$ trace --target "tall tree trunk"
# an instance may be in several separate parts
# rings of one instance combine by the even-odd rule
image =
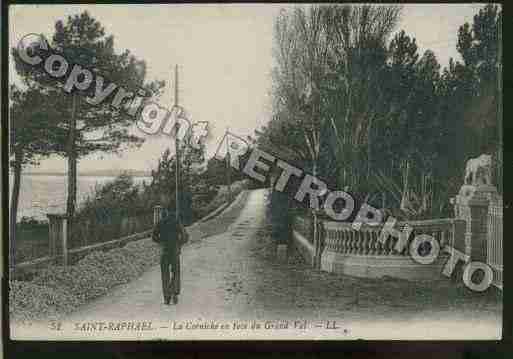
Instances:
[[[68,221],[67,229],[68,239],[70,238],[72,232],[73,218],[75,213],[77,185],[77,164],[76,141],[76,124],[77,96],[74,92],[72,99],[72,111],[69,124],[68,142],[67,146],[68,168],[68,183],[67,204],[66,213]]]
[[[403,168],[403,189],[400,207],[400,209],[406,212],[409,212],[410,203],[409,188],[409,176],[410,162],[408,158],[405,161]]]
[[[16,241],[16,227],[18,206],[20,189],[21,181],[21,176],[23,157],[23,152],[17,148],[14,155],[14,180],[12,189],[10,211],[10,234],[9,259],[10,269],[14,270],[15,265]]]
[[[320,235],[318,229],[318,223],[317,210],[313,208],[312,212],[313,218],[313,229],[314,249],[315,247],[313,264],[315,269],[320,269],[320,253],[321,245],[320,241],[321,241]],[[317,176],[317,162],[318,161],[314,160],[312,173],[314,178],[318,177]]]
[[[372,141],[371,137],[372,133],[373,117],[369,118],[369,123],[367,129],[367,171],[366,176],[367,174],[367,180],[371,179],[372,161]]]

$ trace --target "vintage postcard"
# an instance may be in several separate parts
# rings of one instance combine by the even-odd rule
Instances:
[[[502,72],[502,7],[494,4],[421,4],[386,5],[360,4],[216,4],[8,5],[8,105],[9,197],[9,326],[12,340],[345,340],[364,339],[469,340],[502,338],[503,287]]]

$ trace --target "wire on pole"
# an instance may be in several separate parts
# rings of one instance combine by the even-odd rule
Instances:
[[[179,143],[178,134],[178,128],[175,128],[176,133],[175,138],[175,210],[176,220],[178,224],[180,216],[180,206],[179,183],[180,159]],[[176,63],[175,67],[174,90],[174,105],[178,106],[179,102],[178,93],[179,80],[178,75],[178,66]],[[176,126],[179,125],[177,121]]]

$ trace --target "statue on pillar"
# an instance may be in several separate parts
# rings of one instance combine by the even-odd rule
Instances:
[[[465,185],[474,185],[472,186],[488,185],[488,186],[492,185],[492,159],[491,155],[483,154],[478,157],[469,159],[467,162],[466,166],[464,182]]]
[[[473,259],[482,261],[486,260],[486,255],[488,216],[488,209],[490,204],[496,202],[499,196],[496,188],[492,182],[492,155],[483,154],[478,157],[469,159],[466,164],[464,183],[459,192],[452,202],[454,205],[456,219],[460,219],[465,220],[466,224],[465,237],[456,239],[455,246]]]

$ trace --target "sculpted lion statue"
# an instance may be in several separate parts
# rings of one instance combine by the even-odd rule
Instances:
[[[484,154],[476,158],[472,158],[467,161],[466,166],[464,183],[467,185],[492,185],[492,159],[491,155]]]

